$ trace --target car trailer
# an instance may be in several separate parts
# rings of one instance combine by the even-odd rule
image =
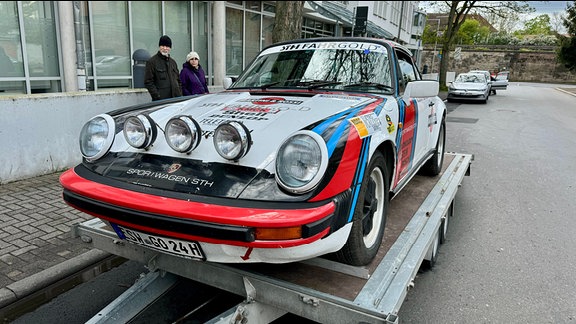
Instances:
[[[422,265],[432,267],[436,261],[439,245],[445,241],[449,218],[454,214],[454,199],[464,177],[469,174],[473,154],[445,153],[444,170],[437,177],[415,176],[405,188],[391,200],[383,243],[375,260],[367,266],[357,267],[343,264],[320,257],[304,261],[286,264],[223,264],[190,260],[122,241],[108,225],[97,218],[75,225],[72,230],[75,235],[81,237],[83,242],[103,251],[144,264],[149,271],[131,287],[92,318],[88,323],[109,323],[128,322],[173,286],[182,277],[238,295],[242,301],[231,308],[227,307],[207,323],[270,323],[288,313],[320,323],[399,323],[398,312],[409,290],[413,287],[416,275]]]

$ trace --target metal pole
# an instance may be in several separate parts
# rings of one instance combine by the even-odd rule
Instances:
[[[437,45],[437,40],[439,32],[440,19],[429,19],[432,20],[437,20],[437,29],[436,33],[434,49],[433,54],[431,66],[430,71],[431,73],[435,73],[433,71],[436,53]]]

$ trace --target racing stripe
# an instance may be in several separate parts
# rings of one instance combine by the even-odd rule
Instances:
[[[332,135],[329,141],[335,150],[339,141],[346,140],[346,145],[335,170],[326,186],[315,196],[308,201],[312,202],[330,198],[361,183],[362,179],[363,169],[366,166],[369,152],[370,136],[361,139],[358,133],[350,128],[347,117],[338,127],[339,131]],[[350,118],[375,111],[381,112],[383,108],[385,100],[381,99],[361,107],[362,111],[355,110],[350,112],[349,116]],[[343,139],[335,135],[345,131],[340,129],[343,125],[349,130],[347,138]]]
[[[362,180],[365,172],[365,170],[368,164],[369,148],[370,146],[371,136],[369,136],[365,138],[364,137],[362,147],[362,152],[360,157],[358,161],[358,166],[356,175],[354,181],[352,196],[352,201],[347,222],[351,222],[353,219],[354,212],[356,208],[358,198],[362,184]]]
[[[412,164],[414,156],[415,144],[416,137],[418,112],[415,100],[411,100],[409,105],[406,105],[403,100],[398,100],[399,104],[399,124],[401,123],[403,127],[399,127],[397,134],[397,165],[395,173],[394,188],[408,172]]]

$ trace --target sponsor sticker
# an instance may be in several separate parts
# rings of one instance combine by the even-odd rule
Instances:
[[[360,137],[363,138],[371,135],[375,132],[382,130],[382,124],[378,116],[374,113],[369,113],[349,119],[350,123],[355,127]]]

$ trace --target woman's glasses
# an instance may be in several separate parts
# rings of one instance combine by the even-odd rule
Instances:
[[[198,60],[198,58],[192,58],[189,60]]]

